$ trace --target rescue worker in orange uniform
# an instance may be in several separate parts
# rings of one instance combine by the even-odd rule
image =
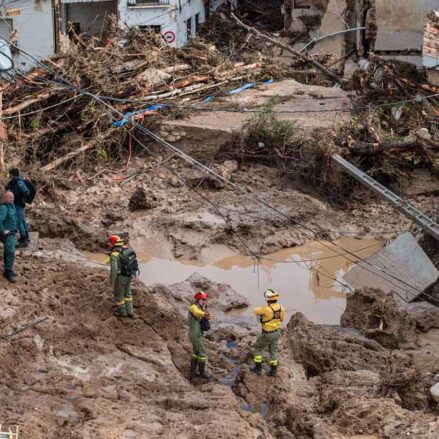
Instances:
[[[255,308],[254,313],[259,316],[260,321],[262,325],[262,333],[257,340],[254,349],[254,367],[250,369],[254,373],[261,375],[264,348],[268,347],[270,355],[270,371],[266,374],[269,376],[275,377],[277,373],[278,360],[277,355],[278,340],[280,335],[280,330],[282,322],[285,318],[285,310],[283,306],[278,303],[279,293],[272,289],[269,289],[264,292],[264,296],[267,302],[267,306]]]
[[[197,292],[194,297],[195,301],[189,308],[188,316],[189,330],[189,338],[193,346],[190,373],[190,380],[192,380],[198,376],[205,379],[210,379],[211,375],[207,373],[205,369],[207,360],[207,355],[203,341],[203,331],[207,330],[210,326],[208,322],[211,317],[209,312],[207,310],[207,304],[208,294],[203,292]],[[197,375],[197,368],[198,366],[199,375]]]

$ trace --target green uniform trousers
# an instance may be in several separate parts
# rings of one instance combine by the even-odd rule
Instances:
[[[3,241],[4,253],[4,265],[5,271],[8,270],[13,270],[13,268],[15,257],[15,252],[16,240],[15,233],[11,233],[5,237]]]
[[[262,363],[263,355],[263,351],[268,345],[270,356],[270,365],[277,366],[278,362],[277,357],[278,339],[280,335],[280,330],[276,330],[268,333],[263,332],[258,338],[255,345],[254,350],[254,363]]]
[[[125,276],[118,274],[115,281],[114,290],[114,298],[117,308],[116,314],[122,316],[133,315],[133,301],[131,289],[131,276]]]
[[[206,362],[207,360],[207,354],[204,346],[202,334],[190,334],[190,340],[192,344],[193,349],[192,350],[192,358],[197,360],[200,362]]]

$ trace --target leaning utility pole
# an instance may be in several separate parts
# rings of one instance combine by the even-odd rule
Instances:
[[[375,193],[389,202],[406,216],[421,226],[424,231],[439,241],[439,224],[409,203],[404,200],[368,175],[349,162],[338,155],[333,155],[332,158],[335,162],[349,174],[365,186],[372,190]]]

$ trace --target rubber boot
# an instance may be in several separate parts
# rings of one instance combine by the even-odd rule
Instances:
[[[17,248],[24,248],[28,247],[29,243],[29,240],[27,236],[23,236],[25,237],[20,237],[17,244]]]
[[[258,374],[256,375],[261,375],[262,369],[262,363],[254,363],[254,367],[250,368],[250,371],[253,373]]]
[[[206,369],[206,362],[204,361],[200,361],[199,363],[198,361],[199,377],[203,379],[208,380],[212,378],[212,375],[207,372],[206,373],[205,367]]]
[[[270,370],[267,374],[267,375],[272,377],[276,377],[277,373],[277,365],[271,365]]]
[[[195,379],[197,376],[197,372],[198,360],[193,358],[191,360],[190,377],[190,379],[191,381]]]
[[[4,276],[8,281],[12,283],[16,283],[16,276],[12,270],[6,270],[5,269]]]

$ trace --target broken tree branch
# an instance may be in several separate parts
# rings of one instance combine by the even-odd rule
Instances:
[[[346,80],[340,77],[330,70],[321,64],[310,57],[302,54],[290,46],[286,44],[280,42],[275,39],[268,36],[254,28],[245,24],[237,18],[235,14],[231,13],[231,16],[236,23],[240,26],[248,31],[273,44],[291,53],[310,65],[323,72],[327,76],[334,81],[342,85],[347,83]]]
[[[98,144],[100,139],[95,139],[97,140],[88,144],[84,145],[76,150],[69,153],[53,161],[46,165],[41,168],[41,171],[45,172],[49,172],[66,162],[70,160],[80,154],[94,147]]]
[[[3,111],[4,116],[5,115],[11,115],[19,112],[23,110],[36,103],[38,103],[49,98],[54,95],[55,95],[60,91],[65,91],[65,89],[58,89],[48,93],[44,93],[37,96],[35,98],[29,99],[13,107],[7,108]]]
[[[394,142],[371,143],[363,142],[359,142],[356,146],[352,148],[352,153],[359,155],[376,155],[385,152],[396,152],[412,150],[420,146],[419,142],[414,140],[408,140],[410,141]]]
[[[11,337],[20,333],[26,330],[34,327],[50,319],[48,318],[50,317],[44,317],[46,318],[42,318],[32,323],[22,327],[15,331],[11,333],[3,335],[0,336],[0,340],[6,340]]]

